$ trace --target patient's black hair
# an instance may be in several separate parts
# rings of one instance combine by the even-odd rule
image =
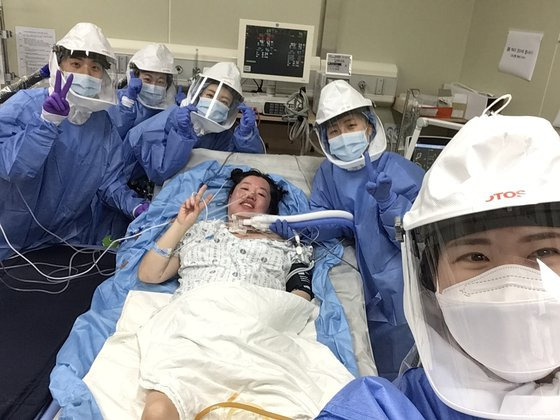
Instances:
[[[105,70],[109,69],[111,66],[105,55],[100,54],[93,52],[89,52],[87,55],[86,52],[81,50],[77,50],[71,51],[64,47],[58,45],[53,47],[53,51],[56,53],[57,61],[60,67],[61,62],[66,58],[89,58],[100,64]]]
[[[270,194],[271,198],[269,207],[267,211],[268,214],[277,215],[279,211],[279,203],[286,192],[286,191],[279,186],[269,175],[263,173],[258,170],[253,168],[247,171],[244,171],[238,168],[234,168],[231,173],[230,178],[233,184],[228,195],[228,201],[236,186],[244,179],[249,176],[256,176],[265,179],[268,183],[270,187]]]

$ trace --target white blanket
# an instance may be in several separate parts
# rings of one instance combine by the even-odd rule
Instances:
[[[165,393],[174,403],[183,419],[193,419],[197,413],[216,403],[230,400],[255,406],[291,418],[314,418],[330,398],[353,377],[326,347],[316,341],[314,322],[318,312],[316,305],[290,293],[256,286],[225,283],[214,283],[197,288],[173,299],[169,295],[134,291],[129,293],[115,334],[108,339],[84,380],[92,392],[105,419],[140,418],[147,389],[156,389]],[[230,409],[220,409],[204,418],[252,418],[249,413]]]

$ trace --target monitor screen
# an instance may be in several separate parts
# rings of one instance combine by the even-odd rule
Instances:
[[[435,136],[432,137],[420,136],[411,157],[412,161],[420,166],[427,171],[432,165],[441,152],[450,140],[451,138]]]
[[[240,68],[242,77],[257,79],[289,82],[308,83],[309,79],[311,53],[313,42],[314,26],[260,21],[240,19],[238,54],[238,67]]]

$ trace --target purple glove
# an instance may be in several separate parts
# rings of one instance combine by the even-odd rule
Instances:
[[[183,91],[183,89],[181,85],[179,85],[178,90],[176,94],[175,99],[177,105],[180,105],[182,101],[186,98],[186,94]]]
[[[246,137],[250,135],[256,125],[256,114],[254,110],[250,107],[243,103],[242,103],[237,107],[242,113],[241,120],[240,118],[239,134],[244,137]]]
[[[134,208],[133,213],[133,217],[136,218],[140,216],[143,213],[149,209],[150,203],[148,202],[143,202]]]
[[[190,116],[191,112],[196,112],[197,110],[196,106],[193,104],[186,105],[188,106],[178,108],[175,115],[179,132],[184,136],[188,138],[197,138],[196,134],[193,128]]]
[[[49,66],[50,65],[46,64],[39,70],[40,72],[41,77],[45,78],[50,77],[50,71]]]
[[[130,74],[130,80],[128,83],[127,89],[125,95],[125,96],[131,100],[135,101],[142,88],[142,80],[135,76],[133,71],[131,71]]]
[[[390,177],[384,172],[379,172],[375,169],[373,167],[368,153],[366,152],[364,156],[369,179],[366,185],[366,189],[371,196],[379,203],[385,204],[390,201],[392,201],[396,197],[395,193],[391,191],[392,181]],[[378,161],[377,168],[384,168],[388,158],[388,153],[383,153]]]
[[[43,104],[43,110],[48,113],[60,116],[67,117],[70,110],[70,106],[66,99],[66,96],[72,84],[73,78],[72,74],[69,75],[65,84],[61,89],[61,71],[57,70],[53,92],[47,97]]]
[[[293,230],[286,221],[286,220],[277,219],[274,223],[269,226],[269,229],[284,239],[290,239],[294,237],[295,235]]]

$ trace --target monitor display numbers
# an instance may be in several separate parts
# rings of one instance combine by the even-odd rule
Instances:
[[[303,77],[304,69],[307,39],[307,31],[295,29],[275,28],[247,25],[245,36],[245,50],[243,68],[244,72],[293,77]]]

